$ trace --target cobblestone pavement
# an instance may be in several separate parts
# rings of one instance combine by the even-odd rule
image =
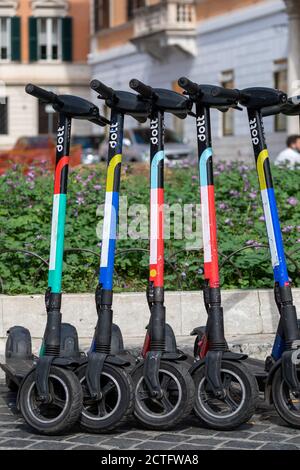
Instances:
[[[15,449],[24,449],[32,450],[36,449],[67,450],[104,450],[117,449],[124,450],[133,449],[156,450],[173,450],[238,449],[255,450],[260,449],[273,450],[300,450],[300,431],[286,427],[272,408],[261,405],[257,413],[250,422],[240,427],[237,431],[225,432],[219,432],[198,427],[196,418],[190,417],[186,422],[170,432],[154,432],[139,428],[134,421],[125,427],[111,434],[101,435],[94,435],[83,433],[79,430],[75,430],[67,436],[47,437],[35,435],[18,414],[15,406],[16,394],[8,392],[4,383],[0,381],[0,450]]]

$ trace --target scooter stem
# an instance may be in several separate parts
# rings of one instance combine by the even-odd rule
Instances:
[[[110,350],[112,327],[112,314],[113,284],[114,266],[116,242],[119,207],[119,195],[121,171],[124,119],[124,115],[112,109],[109,139],[108,161],[106,187],[105,207],[104,212],[102,243],[99,277],[99,284],[96,293],[96,304],[98,316],[95,338],[95,352],[110,354]]]
[[[150,151],[150,184],[151,184],[150,197],[150,265],[148,295],[148,300],[151,310],[151,323],[150,327],[151,335],[151,340],[150,349],[153,351],[163,351],[165,348],[165,319],[164,294],[164,236],[163,232],[164,220],[164,214],[163,210],[164,204],[164,115],[162,111],[153,111],[150,117],[151,142]]]
[[[67,187],[69,160],[71,125],[71,118],[65,115],[60,113],[57,135],[56,158],[54,185],[51,237],[50,256],[48,282],[48,289],[46,295],[47,323],[45,331],[43,344],[40,355],[59,357],[60,349],[61,321],[61,288],[63,264],[64,240],[67,196]]]

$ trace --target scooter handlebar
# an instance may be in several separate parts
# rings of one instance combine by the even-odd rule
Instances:
[[[129,84],[130,88],[138,93],[144,97],[149,99],[153,98],[153,97],[155,94],[154,90],[149,86],[143,83],[137,79],[132,79]]]
[[[226,99],[227,98],[238,101],[241,97],[241,94],[239,90],[235,89],[229,89],[217,86],[215,86],[211,91],[211,95],[216,98],[222,98]]]
[[[25,88],[26,93],[27,93],[33,96],[46,103],[51,104],[55,104],[59,105],[62,104],[58,97],[55,93],[48,91],[42,88],[32,84],[27,84]]]
[[[274,105],[276,106],[271,106],[263,108],[261,112],[263,117],[271,116],[276,115],[281,113],[282,109],[283,108],[279,105]]]
[[[115,93],[113,89],[107,86],[103,83],[96,79],[95,79],[90,82],[90,87],[105,99],[111,99],[113,98]]]
[[[178,81],[179,86],[183,89],[190,95],[196,95],[200,90],[200,86],[196,83],[193,82],[186,77],[181,77]]]

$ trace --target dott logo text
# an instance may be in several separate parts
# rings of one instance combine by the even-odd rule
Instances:
[[[112,124],[110,128],[110,137],[109,144],[110,148],[115,149],[117,145],[118,133],[118,128],[119,126],[117,122],[116,124]]]
[[[59,127],[57,133],[57,150],[58,152],[62,152],[63,151],[64,137],[64,133],[65,127],[63,126],[61,127]]]
[[[151,141],[152,145],[157,145],[158,143],[158,121],[156,118],[155,120],[151,120],[150,124],[151,134]]]
[[[204,116],[199,116],[197,119],[198,139],[202,142],[204,142],[206,139],[206,131],[205,120],[205,116],[203,115]]]
[[[253,143],[253,145],[258,145],[259,141],[258,134],[257,125],[257,121],[255,117],[254,119],[249,121],[251,134],[251,138]]]

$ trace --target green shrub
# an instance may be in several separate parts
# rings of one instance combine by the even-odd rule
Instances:
[[[47,261],[49,254],[49,242],[52,200],[53,176],[45,169],[31,169],[25,176],[19,168],[15,168],[0,177],[0,247],[0,273],[2,292],[10,294],[31,294],[44,292],[47,282],[47,266],[42,259],[17,250],[35,253]],[[223,288],[271,288],[273,280],[265,228],[256,172],[244,165],[219,163],[215,167],[215,177],[221,274],[221,280]],[[97,206],[105,201],[105,165],[100,165],[96,168],[88,168],[71,171],[69,179],[68,209],[65,246],[66,250],[63,283],[64,292],[92,292],[96,285],[100,251],[100,242],[96,234],[96,226],[102,217],[96,215]],[[273,168],[274,180],[286,249],[289,257],[288,263],[290,276],[295,286],[300,286],[300,185],[299,172],[286,169]],[[203,254],[198,250],[186,251],[186,240],[174,240],[172,236],[165,244],[166,266],[166,288],[170,290],[181,289],[191,290],[200,288],[203,282]],[[147,282],[148,272],[148,240],[118,240],[117,248],[115,284],[117,290],[144,290]],[[167,203],[199,204],[199,192],[197,168],[175,168],[166,170],[165,199]],[[128,206],[134,203],[149,204],[149,184],[146,166],[123,166],[122,175],[121,193],[128,196]],[[244,249],[228,259],[233,252]]]

